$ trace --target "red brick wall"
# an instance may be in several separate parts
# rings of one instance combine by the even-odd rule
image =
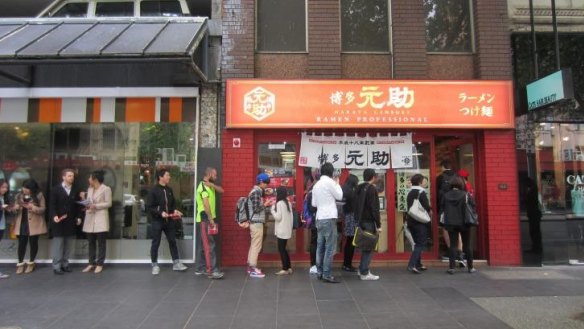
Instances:
[[[507,0],[501,0],[481,1],[475,0],[473,5],[474,9],[475,41],[477,57],[476,70],[478,79],[512,79],[511,52],[508,12],[507,11]]]
[[[221,173],[222,177],[223,187],[226,190],[222,196],[222,212],[225,218],[222,222],[222,237],[221,241],[222,261],[223,266],[245,265],[247,261],[247,254],[250,242],[249,230],[242,229],[234,222],[235,206],[239,197],[247,195],[253,186],[256,171],[254,157],[254,145],[253,132],[250,130],[223,130],[222,148],[223,164]],[[233,148],[233,138],[240,138],[241,142],[240,148]]]
[[[391,12],[393,28],[393,46],[394,68],[394,79],[423,79],[427,78],[426,46],[425,37],[425,16],[422,1],[402,0],[391,1],[392,8]]]
[[[337,0],[319,0],[317,1],[308,1],[308,38],[309,46],[308,65],[309,77],[314,79],[341,78],[340,27],[340,2]]]
[[[486,222],[487,234],[488,258],[490,265],[521,265],[519,214],[518,189],[518,182],[516,162],[515,135],[513,130],[495,131],[485,131],[483,135],[482,156],[484,163],[480,164],[485,175],[481,175],[486,186],[486,195],[483,199],[483,213],[487,215]],[[507,184],[507,189],[502,191],[499,187],[500,184]]]

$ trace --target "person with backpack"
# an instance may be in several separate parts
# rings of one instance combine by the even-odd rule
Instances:
[[[214,235],[209,234],[208,230],[216,225],[217,216],[216,215],[216,192],[223,193],[223,188],[215,183],[217,176],[217,170],[211,167],[207,167],[202,180],[197,187],[195,197],[197,206],[196,223],[196,242],[195,275],[201,275],[206,274],[209,279],[221,279],[224,275],[217,266],[215,242]]]
[[[358,185],[358,177],[352,174],[350,174],[342,187],[344,204],[343,206],[344,218],[344,233],[345,237],[344,256],[342,270],[349,272],[356,272],[357,270],[352,264],[354,253],[353,239],[354,237],[356,227],[355,212],[354,214],[357,200],[356,190]]]
[[[248,253],[248,261],[247,272],[251,278],[264,278],[265,274],[257,266],[258,257],[262,247],[263,239],[264,225],[266,217],[265,210],[273,204],[272,200],[263,201],[264,192],[270,183],[270,176],[264,172],[256,176],[256,183],[250,192],[248,198],[248,206],[250,214],[249,222],[249,226],[251,241]]]
[[[441,162],[442,172],[437,178],[436,184],[438,192],[437,198],[438,210],[438,214],[442,213],[441,205],[441,201],[444,194],[451,190],[451,180],[455,177],[459,177],[456,173],[452,168],[450,160],[446,159]],[[457,247],[458,252],[457,261],[461,267],[465,267],[463,251],[462,239],[458,238],[459,243]],[[447,255],[445,258],[449,258],[450,240],[449,235],[446,229],[442,228],[443,236],[444,241],[447,249]],[[440,227],[442,225],[439,223]]]
[[[290,257],[286,249],[287,240],[291,238],[292,234],[293,219],[292,206],[288,199],[288,192],[286,187],[281,186],[276,189],[276,202],[271,209],[271,213],[275,221],[275,227],[274,229],[277,240],[278,250],[280,254],[282,265],[282,269],[274,274],[278,275],[285,275],[292,274],[293,271],[291,267]]]
[[[380,217],[380,212],[378,192],[375,186],[378,181],[378,177],[376,173],[373,169],[368,168],[364,170],[363,175],[364,183],[360,184],[357,189],[357,199],[356,216],[358,220],[359,229],[369,232],[378,234],[382,231]],[[372,273],[369,268],[373,254],[373,250],[365,250],[361,249],[361,259],[359,269],[359,275],[361,280],[366,281],[370,281],[379,280],[379,276]]]
[[[422,252],[426,244],[428,236],[428,225],[420,222],[409,215],[407,215],[407,226],[413,237],[414,243],[414,247],[409,260],[407,270],[414,274],[418,274],[427,269],[421,262]],[[423,208],[430,214],[431,209],[427,194],[425,190],[421,185],[425,178],[422,174],[415,174],[410,179],[412,187],[407,196],[407,209],[411,208],[415,199],[418,199]]]
[[[312,206],[317,208],[316,217],[316,224],[318,235],[316,261],[319,279],[329,283],[340,283],[332,275],[332,263],[336,245],[337,237],[337,221],[338,215],[336,201],[342,199],[343,194],[338,177],[333,178],[334,168],[332,164],[327,162],[323,164],[320,171],[322,176],[314,186],[312,192]]]
[[[454,274],[457,254],[457,250],[456,246],[460,236],[462,240],[462,244],[464,248],[469,273],[477,272],[473,266],[473,257],[470,242],[471,225],[466,222],[467,201],[472,208],[474,208],[474,201],[465,190],[465,184],[463,178],[459,177],[453,177],[450,183],[451,189],[442,196],[440,208],[441,209],[440,220],[444,228],[449,234],[451,243],[449,251],[449,268],[447,271],[448,274]]]

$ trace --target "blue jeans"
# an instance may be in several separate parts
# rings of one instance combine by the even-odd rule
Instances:
[[[369,272],[369,266],[372,259],[373,252],[372,250],[366,251],[361,250],[361,258],[359,268],[359,273],[362,275],[367,275]]]
[[[428,228],[426,224],[409,222],[413,225],[408,225],[413,237],[415,245],[408,264],[408,268],[416,268],[421,267],[421,258],[422,252],[426,244],[428,232]]]
[[[323,278],[331,278],[332,265],[337,239],[337,233],[336,218],[316,220],[316,225],[318,233],[317,246],[317,253],[316,265],[319,274],[322,274]]]

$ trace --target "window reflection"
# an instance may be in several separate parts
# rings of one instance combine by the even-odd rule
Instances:
[[[18,125],[0,124],[0,163],[1,175],[9,181],[12,196],[20,190],[23,180],[33,177],[38,182],[44,194],[49,195],[50,188],[61,181],[61,169],[72,168],[77,172],[75,182],[76,187],[81,190],[87,190],[87,179],[92,171],[100,169],[105,171],[105,184],[111,187],[113,204],[110,210],[110,231],[108,237],[108,259],[146,259],[151,237],[148,220],[144,208],[147,192],[155,182],[155,169],[162,167],[169,169],[172,177],[170,185],[175,194],[178,210],[184,213],[182,231],[178,234],[181,258],[192,258],[193,221],[194,159],[194,123],[157,123],[41,124],[25,123]],[[47,235],[41,237],[39,258],[49,258]],[[77,244],[73,257],[85,259],[86,247],[84,241]],[[0,258],[14,258],[14,252],[0,253]],[[86,238],[79,227],[77,238],[82,239]],[[163,250],[160,256],[167,256]]]

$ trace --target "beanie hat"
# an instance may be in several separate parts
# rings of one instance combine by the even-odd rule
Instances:
[[[458,175],[464,178],[468,178],[469,176],[469,175],[468,171],[464,169],[460,169],[458,172]]]
[[[270,179],[269,175],[265,173],[260,173],[256,178],[256,184],[264,183],[269,184],[270,180]]]

